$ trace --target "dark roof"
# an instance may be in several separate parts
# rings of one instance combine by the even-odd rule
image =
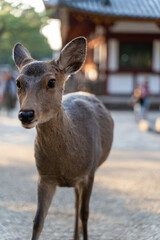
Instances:
[[[126,17],[143,18],[160,19],[160,0],[43,0],[46,5],[48,4],[54,6],[66,7],[77,10],[82,11],[93,14],[104,15],[109,16]]]

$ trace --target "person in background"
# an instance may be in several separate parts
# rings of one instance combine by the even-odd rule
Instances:
[[[141,114],[143,102],[143,99],[141,97],[141,89],[139,84],[137,84],[135,89],[134,90],[133,95],[132,95],[130,100],[131,104],[129,104],[133,106],[133,108],[136,122],[137,120],[138,122],[141,118]]]
[[[4,108],[9,113],[15,107],[17,98],[16,93],[16,86],[14,78],[13,78],[11,73],[8,71],[3,71],[1,74],[1,81],[0,92],[1,108]]]
[[[143,84],[140,86],[141,96],[143,103],[141,112],[142,116],[142,119],[147,119],[148,115],[147,117],[149,109],[150,105],[150,101],[149,96],[150,98],[151,94],[149,87],[148,80],[145,80]]]
[[[0,73],[0,109],[4,108],[3,107],[4,100],[5,94],[6,79],[8,74],[6,70],[2,70]]]

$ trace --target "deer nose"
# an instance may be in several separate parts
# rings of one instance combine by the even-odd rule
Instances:
[[[34,118],[34,111],[33,110],[30,110],[26,111],[20,111],[18,116],[19,120],[23,123],[31,123],[31,122]]]

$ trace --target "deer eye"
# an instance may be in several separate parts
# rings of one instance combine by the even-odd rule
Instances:
[[[17,88],[19,88],[20,90],[21,86],[20,81],[18,80],[16,80],[16,84]]]
[[[48,83],[47,88],[54,88],[55,86],[55,84],[56,80],[54,79],[50,79]]]

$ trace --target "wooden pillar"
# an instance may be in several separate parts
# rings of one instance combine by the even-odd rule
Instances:
[[[105,95],[108,95],[108,80],[109,68],[108,70],[109,62],[109,57],[108,59],[109,55],[109,43],[108,45],[109,39],[109,26],[107,26],[106,31],[106,40],[107,50],[106,65],[106,79],[104,84],[105,92],[104,91]]]

